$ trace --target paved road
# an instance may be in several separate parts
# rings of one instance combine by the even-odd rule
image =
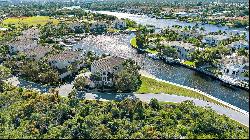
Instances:
[[[134,98],[135,97],[145,102],[149,102],[152,98],[155,98],[160,101],[169,102],[175,102],[177,103],[182,102],[187,100],[191,100],[196,104],[194,105],[205,107],[210,107],[218,113],[220,114],[224,114],[229,117],[249,127],[249,113],[242,113],[235,110],[224,107],[216,104],[201,100],[189,97],[173,95],[165,94],[148,94],[118,93],[82,93],[79,98],[86,99],[91,99],[108,101],[109,100],[122,100],[128,97]],[[16,77],[12,77],[5,81],[11,83],[12,85],[26,88],[30,88],[38,90],[42,92],[43,93],[48,92],[49,88],[50,87],[48,87],[31,82],[28,82],[24,80],[22,80]],[[70,91],[71,91],[73,87],[72,84],[66,84],[56,88],[59,90],[59,94],[62,96],[67,96]]]
[[[239,112],[216,104],[201,100],[188,97],[174,95],[164,94],[142,94],[124,93],[81,93],[79,96],[80,98],[85,99],[100,100],[104,101],[115,100],[120,101],[126,98],[139,98],[141,101],[148,102],[152,99],[155,98],[159,101],[170,102],[174,102],[179,103],[187,100],[191,100],[196,104],[194,105],[205,107],[210,107],[218,113],[220,114],[224,114],[229,117],[249,127],[249,115],[247,112],[246,114],[242,113]],[[64,93],[62,96],[66,96]]]

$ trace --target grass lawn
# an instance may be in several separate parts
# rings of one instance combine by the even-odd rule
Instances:
[[[146,50],[146,52],[153,54],[158,54],[158,51],[149,49],[148,47]]]
[[[107,31],[109,32],[116,33],[120,31],[117,29],[112,28],[108,28]]]
[[[215,103],[221,105],[226,106],[219,102],[214,100],[199,93],[194,91],[190,90],[177,86],[171,84],[158,81],[144,76],[141,76],[141,78],[142,84],[140,88],[136,93],[143,94],[148,93],[152,93],[156,94],[161,93],[172,94],[182,96],[190,97],[199,99]]]
[[[135,37],[131,39],[130,42],[131,46],[137,48],[138,48],[137,44],[136,43],[136,38]]]
[[[196,67],[194,62],[190,61],[185,61],[183,64],[193,67]]]
[[[6,19],[2,22],[3,25],[12,24],[14,24],[18,26],[22,24],[27,24],[29,26],[33,25],[34,26],[39,25],[37,24],[44,25],[49,22],[52,22],[54,24],[58,24],[59,22],[58,20],[51,17],[45,16],[34,16],[32,17],[14,17]]]
[[[132,31],[137,30],[139,29],[137,28],[129,27],[128,30]]]

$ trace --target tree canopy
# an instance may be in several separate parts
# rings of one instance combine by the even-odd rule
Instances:
[[[141,83],[139,71],[140,67],[138,65],[137,66],[133,60],[128,60],[124,63],[123,70],[114,75],[114,86],[117,91],[122,92],[132,92],[138,90],[139,86],[140,88]]]
[[[62,97],[52,93],[48,94],[42,94],[32,91],[19,88],[10,87],[0,94],[0,137],[4,139],[7,138],[35,138],[39,139],[48,138],[60,139],[65,138],[74,139],[72,138],[91,139],[136,139],[134,138],[147,139],[178,139],[182,138],[203,139],[207,138],[230,139],[245,139],[249,138],[249,130],[238,123],[230,119],[224,115],[220,115],[208,108],[204,108],[196,106],[190,101],[186,101],[178,104],[161,103],[154,99],[149,103],[144,103],[136,99],[126,99],[120,102],[112,101],[105,102],[92,100],[80,100],[76,98],[72,98]]]

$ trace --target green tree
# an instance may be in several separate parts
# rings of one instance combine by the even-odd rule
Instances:
[[[128,60],[124,63],[123,68],[123,70],[114,75],[114,85],[115,89],[119,92],[132,92],[138,90],[139,86],[140,88],[141,83],[139,71],[140,67],[138,65],[137,66],[133,60]]]
[[[8,68],[0,65],[0,80],[4,79],[11,75],[11,70]]]
[[[249,52],[244,48],[240,48],[239,50],[238,48],[237,54],[240,56],[244,56],[248,57],[249,56]]]
[[[3,92],[4,81],[2,81],[11,75],[11,70],[10,69],[0,65],[0,93]]]
[[[87,80],[84,76],[80,76],[76,78],[74,82],[74,86],[73,87],[78,90],[81,91],[85,89],[85,88],[88,84]]]
[[[178,56],[177,50],[174,48],[170,46],[165,46],[162,52],[162,56],[172,57],[173,58],[177,58]]]

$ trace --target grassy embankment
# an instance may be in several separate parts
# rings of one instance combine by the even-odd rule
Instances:
[[[159,81],[158,81],[154,79],[143,76],[141,76],[142,85],[141,86],[137,92],[136,90],[136,93],[143,94],[147,93],[151,93],[155,94],[162,93],[174,95],[176,95],[188,97],[199,99],[206,101],[208,101],[219,105],[226,106],[221,103],[217,101],[199,93],[188,89],[186,89],[182,87],[177,86],[172,84]]]
[[[188,66],[194,67],[195,69],[196,66],[194,62],[190,61],[185,61],[182,63]]]

